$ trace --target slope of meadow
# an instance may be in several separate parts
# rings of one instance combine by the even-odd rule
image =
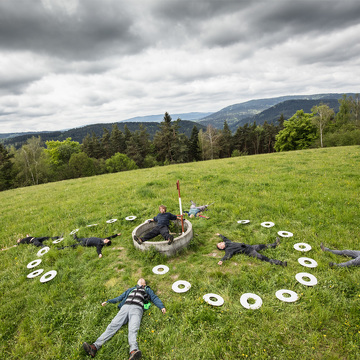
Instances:
[[[332,248],[360,250],[359,224],[360,146],[320,149],[242,157],[146,169],[22,188],[1,193],[0,247],[8,247],[27,234],[38,236],[65,234],[64,245],[74,244],[70,231],[79,228],[78,236],[105,236],[121,232],[111,246],[103,249],[104,258],[98,259],[94,248],[56,250],[57,245],[47,242],[51,249],[43,258],[40,266],[45,272],[54,269],[59,273],[48,283],[40,283],[39,278],[27,279],[27,264],[37,258],[38,247],[23,245],[1,252],[0,279],[1,298],[0,313],[0,359],[85,359],[82,341],[94,342],[118,311],[115,305],[101,306],[102,301],[118,296],[141,277],[145,277],[165,304],[167,312],[164,316],[153,304],[144,316],[138,338],[144,359],[353,359],[360,358],[360,268],[328,268],[329,261],[342,262],[345,258],[320,251],[320,242]],[[212,218],[192,220],[195,236],[188,248],[172,258],[165,258],[154,252],[144,253],[134,249],[131,238],[132,228],[156,214],[158,205],[164,202],[170,212],[179,213],[176,183],[180,179],[183,208],[188,209],[191,198],[199,204],[215,202],[206,214]],[[235,256],[220,267],[216,264],[223,255],[215,246],[219,239],[214,233],[220,232],[233,240],[252,244],[273,242],[280,230],[293,232],[294,237],[281,239],[279,248],[264,250],[264,256],[289,261],[286,268],[240,255]],[[96,355],[97,359],[128,359],[127,327],[123,327]],[[264,301],[259,310],[246,310],[239,301],[241,295],[248,292],[258,294]],[[284,288],[298,292],[299,300],[294,303],[281,302],[275,296],[276,291]],[[302,285],[294,278],[297,272],[308,272],[316,276],[318,283],[314,288]],[[204,302],[203,297],[207,292],[221,295],[226,302],[220,307],[213,307]],[[188,292],[179,294],[172,291],[171,286],[177,280],[188,280],[192,286]],[[318,261],[318,267],[311,269],[301,266],[297,261],[302,255]],[[155,275],[151,269],[158,264],[166,264],[171,270],[165,275]],[[292,247],[297,242],[306,242],[312,246],[311,252],[301,253]],[[272,221],[276,225],[270,229],[259,225],[265,221]],[[138,216],[133,222],[124,220],[129,215]],[[245,219],[252,221],[245,225],[236,222]],[[119,220],[110,224],[105,221],[114,218]]]

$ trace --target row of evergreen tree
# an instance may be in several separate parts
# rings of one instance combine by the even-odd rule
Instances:
[[[137,131],[131,132],[126,126],[122,132],[115,124],[111,131],[105,129],[101,137],[88,134],[83,140],[81,144],[69,138],[63,141],[47,141],[43,143],[40,137],[32,137],[20,148],[6,148],[0,143],[0,191],[12,188],[93,175],[179,163],[225,158],[233,156],[249,155],[301,149],[316,147],[360,144],[359,97],[352,98],[344,96],[340,101],[339,113],[335,114],[327,105],[314,106],[310,115],[299,110],[287,121],[281,115],[276,124],[269,123],[239,126],[233,135],[225,121],[221,130],[208,125],[206,131],[194,125],[189,138],[179,131],[180,118],[173,122],[169,113],[165,113],[163,121],[159,125],[159,129],[152,140],[142,124]]]

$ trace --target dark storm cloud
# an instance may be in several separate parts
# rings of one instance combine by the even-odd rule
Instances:
[[[214,47],[218,46],[222,47],[231,46],[237,43],[251,43],[255,46],[259,45],[264,46],[273,46],[277,43],[281,43],[293,37],[308,35],[313,36],[319,33],[334,32],[359,23],[360,13],[360,1],[354,0],[341,2],[325,0],[315,1],[311,0],[293,1],[286,0],[264,1],[179,1],[158,2],[153,9],[154,13],[159,15],[160,21],[166,23],[166,27],[179,22],[185,22],[187,31],[198,38],[207,46]]]
[[[0,132],[5,132],[4,128],[20,130],[53,130],[95,123],[116,121],[132,117],[153,114],[201,111],[216,111],[231,104],[258,98],[296,94],[335,92],[356,92],[359,85],[360,46],[358,40],[360,29],[360,0],[139,0],[0,0]]]
[[[71,59],[78,59],[97,58],[114,53],[130,54],[141,50],[144,45],[139,36],[133,32],[132,27],[134,17],[126,13],[123,1],[113,2],[106,1],[100,2],[87,1],[80,2],[78,6],[73,13],[66,12],[66,8],[51,7],[58,3],[49,1],[50,7],[46,8],[40,1],[0,1],[0,48],[15,51],[34,51],[52,56],[56,56]]]

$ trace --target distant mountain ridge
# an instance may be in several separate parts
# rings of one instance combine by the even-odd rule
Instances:
[[[339,110],[340,103],[339,105],[338,99],[322,99],[320,100],[287,100],[275,105],[270,108],[265,110],[260,113],[243,119],[239,121],[234,123],[229,126],[232,131],[236,131],[239,126],[243,126],[246,124],[253,124],[254,122],[258,125],[262,125],[266,122],[270,124],[271,123],[277,124],[278,120],[282,114],[285,120],[286,120],[293,116],[298,110],[302,110],[306,113],[311,113],[311,109],[315,106],[322,104],[328,105],[329,107],[333,109],[336,114]]]
[[[322,102],[326,103],[326,101],[335,100],[332,104],[335,104],[345,94],[341,93],[331,93],[327,94],[301,95],[293,95],[264,99],[252,100],[242,103],[231,105],[202,119],[197,120],[198,124],[211,125],[216,128],[222,128],[225,120],[226,120],[231,130],[235,131],[238,126],[242,126],[246,123],[253,123],[255,120],[258,125],[262,124],[266,121],[269,122],[274,121],[274,117],[279,118],[284,110],[291,108],[290,103],[299,107],[294,112],[286,117],[284,113],[285,119],[289,118],[298,110],[302,109],[306,112],[310,112],[312,110],[305,111],[304,106],[307,110],[310,103],[307,101],[312,101],[313,106]],[[280,107],[277,107],[271,111],[271,121],[267,120],[266,113],[261,116],[259,114],[277,105],[292,100],[298,100],[298,102],[288,103],[284,104],[284,108]],[[347,93],[348,96],[354,96],[354,93]]]
[[[211,125],[216,128],[222,129],[226,119],[231,131],[235,132],[238,127],[247,124],[245,123],[263,125],[265,121],[269,123],[275,123],[283,113],[285,120],[292,116],[299,110],[309,113],[312,107],[321,103],[326,104],[336,112],[340,109],[338,100],[342,98],[345,93],[329,93],[327,94],[299,95],[292,95],[263,99],[257,99],[228,106],[214,113],[193,112],[178,114],[169,114],[174,122],[179,118],[182,120],[180,130],[189,137],[193,126],[197,125],[198,129],[206,129],[206,125]],[[41,136],[44,141],[49,140],[64,140],[69,137],[74,141],[82,142],[85,136],[93,133],[98,137],[102,137],[104,127],[111,132],[113,124],[117,124],[119,129],[123,132],[125,123],[131,132],[137,131],[142,123],[144,125],[152,139],[159,127],[159,123],[163,121],[164,115],[150,115],[148,116],[140,116],[124,120],[114,123],[104,123],[88,125],[82,127],[59,131],[50,132],[46,131],[42,132],[16,133],[0,134],[0,140],[6,145],[14,145],[18,147],[25,143],[27,139],[33,136]],[[346,93],[347,96],[355,96],[355,93]]]
[[[196,121],[212,114],[212,112],[189,112],[191,113],[171,114],[170,115],[173,121],[177,120],[179,118],[182,120]],[[140,116],[131,118],[129,119],[119,121],[121,122],[142,122],[140,123],[149,122],[162,122],[164,117],[164,114],[160,114],[158,115]]]

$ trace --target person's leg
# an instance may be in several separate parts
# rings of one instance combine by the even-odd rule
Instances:
[[[280,239],[277,237],[275,242],[274,243],[265,245],[263,244],[256,245],[252,245],[252,246],[256,251],[260,251],[266,248],[276,248],[280,243]]]
[[[335,264],[337,263],[331,263],[328,265],[332,266],[345,267],[356,266],[360,266],[360,256],[357,256],[359,257],[353,259],[346,262]]]
[[[167,226],[161,226],[160,228],[159,226],[159,231],[161,235],[162,235],[165,240],[169,240],[170,236],[169,229]]]
[[[257,252],[267,248],[268,246],[269,245],[262,244],[258,244],[256,245],[251,245],[252,249],[256,251]]]
[[[127,305],[123,305],[121,309],[108,326],[105,331],[94,343],[95,347],[98,349],[116,333],[122,326],[123,325],[127,323],[128,319],[129,307],[131,306]]]
[[[130,308],[129,312],[128,333],[128,340],[130,348],[129,352],[139,349],[137,341],[137,336],[140,326],[143,313],[143,308],[140,307],[136,305],[131,305]]]
[[[147,241],[155,237],[160,234],[159,227],[157,226],[155,227],[142,237],[140,239],[143,241]]]
[[[332,250],[328,248],[325,247],[324,250],[330,252],[334,254],[346,256],[350,257],[354,259],[360,256],[360,251],[352,250]]]
[[[254,257],[262,261],[265,261],[271,263],[271,264],[287,266],[287,262],[283,262],[275,259],[271,259],[259,253],[254,249],[254,248],[247,252],[246,253],[246,254],[252,257]]]

